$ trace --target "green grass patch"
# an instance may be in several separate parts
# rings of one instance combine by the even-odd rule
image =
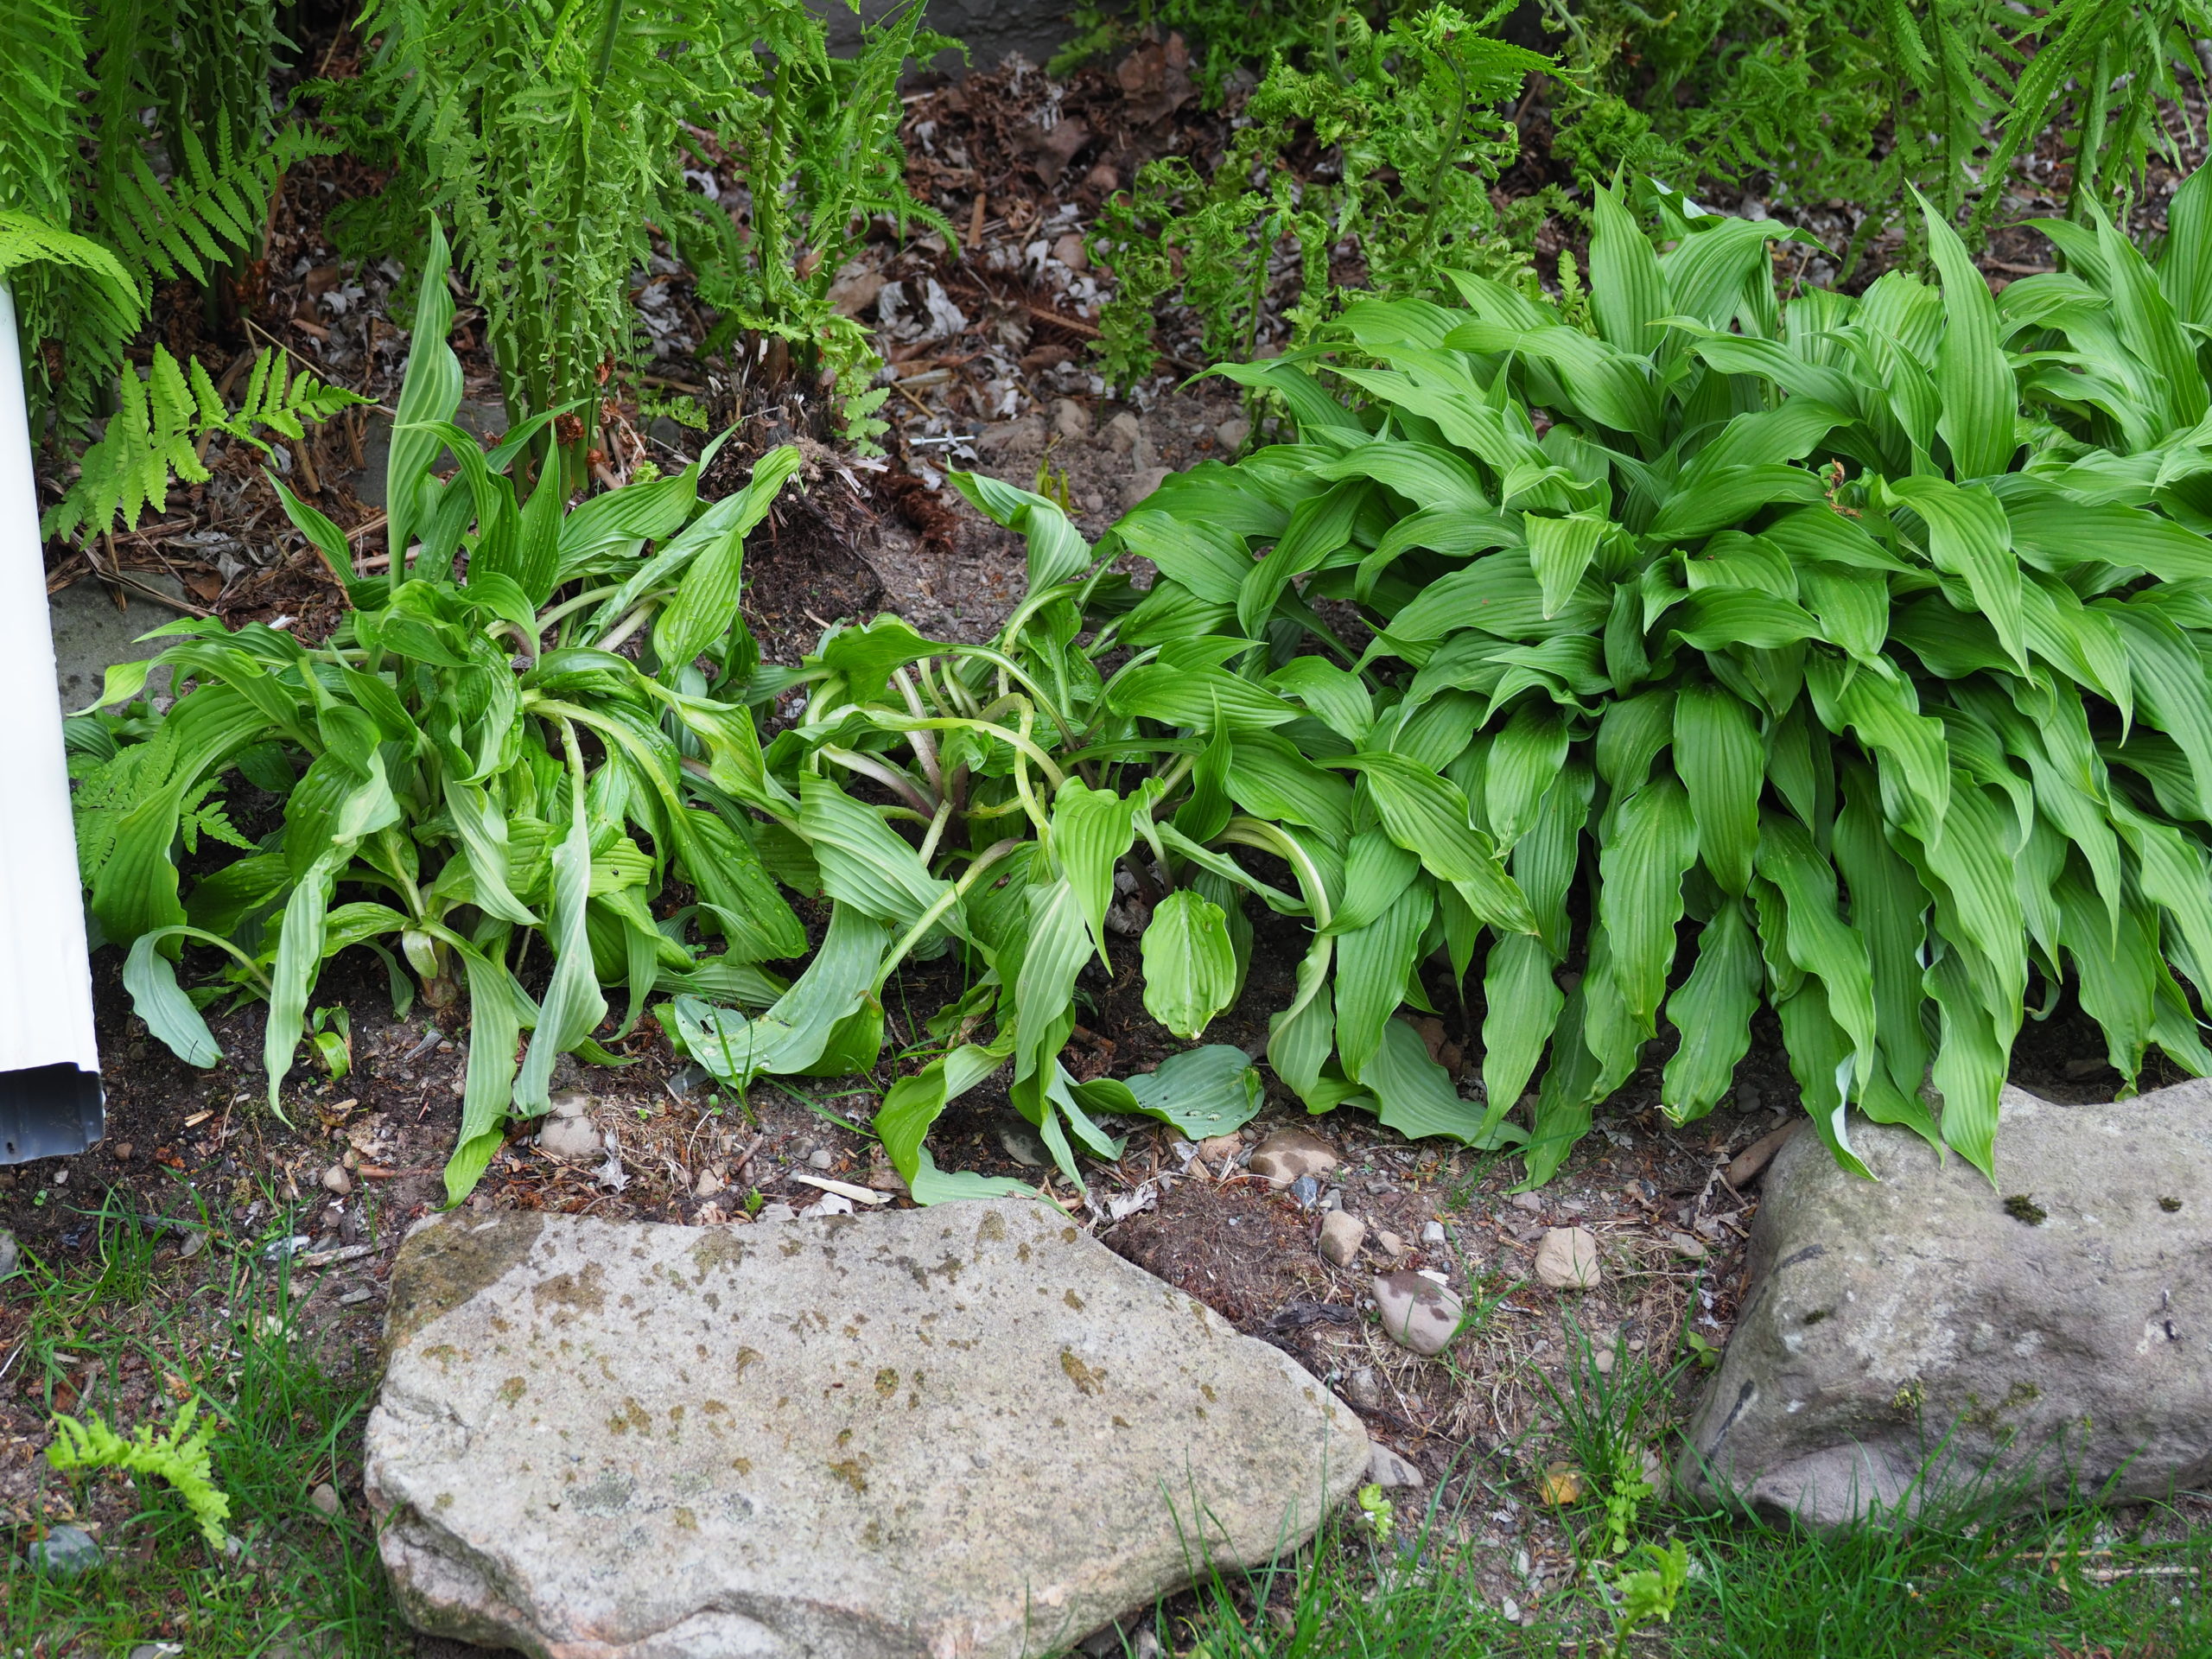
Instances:
[[[264,1261],[259,1239],[218,1240],[198,1259],[181,1260],[131,1216],[101,1217],[98,1243],[81,1262],[48,1263],[29,1256],[6,1293],[31,1305],[18,1365],[48,1408],[100,1416],[126,1435],[144,1421],[165,1427],[186,1399],[214,1421],[213,1475],[230,1500],[231,1549],[211,1551],[190,1511],[161,1480],[107,1473],[77,1478],[45,1471],[54,1487],[72,1483],[79,1514],[101,1517],[102,1566],[83,1577],[56,1580],[31,1571],[16,1551],[0,1562],[0,1651],[42,1656],[124,1654],[137,1643],[176,1643],[192,1656],[365,1656],[412,1651],[377,1560],[373,1534],[359,1503],[361,1430],[374,1380],[367,1369],[330,1361],[297,1323],[288,1272]],[[309,1501],[321,1482],[344,1495],[339,1515],[326,1518]],[[289,1235],[281,1218],[269,1236]]]

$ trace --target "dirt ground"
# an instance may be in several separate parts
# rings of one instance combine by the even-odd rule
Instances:
[[[1550,1185],[1513,1196],[1514,1165],[1435,1143],[1411,1144],[1351,1109],[1309,1123],[1337,1148],[1336,1200],[1370,1224],[1362,1260],[1338,1269],[1316,1252],[1320,1211],[1151,1122],[1133,1122],[1119,1163],[1089,1165],[1084,1192],[1055,1185],[1001,1091],[979,1088],[945,1114],[931,1142],[941,1165],[1036,1180],[1119,1252],[1290,1353],[1338,1391],[1487,1549],[1483,1595],[1534,1607],[1573,1570],[1568,1538],[1531,1483],[1553,1452],[1539,1372],[1556,1376],[1576,1334],[1670,1365],[1686,1332],[1723,1344],[1742,1292],[1742,1245],[1758,1200],[1723,1173],[1736,1153],[1802,1113],[1773,1029],[1763,1028],[1722,1110],[1679,1130],[1658,1114],[1656,1048]],[[855,457],[830,442],[826,409],[787,381],[689,359],[702,332],[679,278],[651,272],[639,298],[656,360],[626,391],[606,464],[611,476],[688,459],[700,435],[646,410],[646,396],[693,396],[741,434],[709,474],[705,494],[725,493],[773,442],[807,446],[807,491],[783,503],[749,549],[747,612],[771,660],[794,662],[826,624],[893,609],[937,638],[986,638],[1022,591],[1021,546],[960,503],[943,475],[958,465],[1065,493],[1079,526],[1096,537],[1170,470],[1235,453],[1249,429],[1233,387],[1171,373],[1116,398],[1089,365],[1102,285],[1081,245],[1099,203],[1150,156],[1218,145],[1224,126],[1198,111],[1165,53],[1129,76],[1090,70],[1063,87],[1026,68],[1000,69],[913,99],[906,131],[915,189],[970,233],[957,256],[939,238],[880,237],[841,279],[844,304],[880,331],[893,390],[885,456]],[[100,1215],[130,1212],[165,1232],[164,1252],[208,1259],[268,1236],[287,1255],[302,1328],[338,1359],[372,1365],[392,1255],[409,1226],[442,1201],[439,1169],[457,1134],[466,1031],[394,1016],[380,972],[340,958],[315,997],[351,1014],[353,1070],[340,1082],[288,1085],[284,1122],[265,1106],[257,1006],[213,1020],[229,1058],[204,1073],[180,1064],[130,1015],[111,950],[95,966],[109,1135],[86,1155],[0,1170],[0,1224],[48,1263],[79,1259],[97,1246]],[[903,1196],[863,1123],[944,994],[922,969],[893,982],[880,1072],[804,1092],[770,1084],[729,1100],[673,1055],[650,1019],[614,1047],[624,1066],[563,1068],[614,1151],[598,1163],[564,1164],[518,1135],[494,1160],[470,1207],[543,1210],[700,1226],[747,1227],[758,1206],[818,1207],[823,1176]],[[340,598],[283,517],[251,453],[216,448],[213,481],[183,491],[138,533],[54,563],[48,588],[99,579],[150,626],[180,610],[327,630]],[[238,338],[203,340],[190,296],[163,296],[167,341],[223,370],[271,340],[324,375],[390,404],[405,345],[385,314],[397,269],[343,265],[321,232],[324,208],[380,182],[340,158],[296,170],[272,219],[272,246]],[[83,1398],[69,1376],[14,1364],[27,1310],[0,1300],[0,1528],[71,1519],[71,1495],[40,1458],[50,1412],[82,1406],[134,1421],[177,1383],[143,1365],[114,1397]],[[357,410],[289,449],[278,464],[365,549],[381,546],[377,416]],[[1419,1359],[1387,1339],[1370,1314],[1372,1274],[1407,1265],[1440,1271],[1486,1318],[1442,1360]],[[1147,1070],[1173,1046],[1142,1012],[1131,950],[1114,979],[1089,969],[1075,1059],[1084,1076]],[[2116,1084],[2094,1031],[2064,1012],[2023,1039],[2017,1080],[2054,1098],[2105,1099]],[[1529,1272],[1536,1240],[1560,1225],[1586,1226],[1601,1241],[1604,1282],[1587,1293],[1541,1289]],[[1245,999],[1208,1036],[1257,1051],[1296,954],[1263,935]],[[1437,1049],[1474,1053],[1480,1013],[1440,990]],[[459,322],[471,399],[495,399],[476,315]],[[1306,1115],[1272,1095],[1243,1146]],[[2011,237],[1991,267],[2017,275],[2042,245]],[[154,577],[181,582],[183,599],[158,599]],[[1194,350],[1170,321],[1167,350]]]

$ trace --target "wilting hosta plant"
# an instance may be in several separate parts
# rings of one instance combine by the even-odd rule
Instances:
[[[1201,756],[1233,792],[1249,753],[1301,779],[1264,809],[1334,849],[1344,883],[1387,868],[1384,899],[1320,914],[1297,1007],[1278,1018],[1269,1058],[1316,1109],[1370,1087],[1392,1048],[1375,1038],[1414,964],[1440,943],[1456,975],[1479,970],[1488,1128],[1499,1127],[1541,1069],[1525,1155],[1530,1180],[1547,1179],[1656,1036],[1670,1043],[1661,1098],[1677,1122],[1709,1111],[1726,1091],[1761,1002],[1774,1009],[1811,1117],[1837,1157],[1853,1166],[1847,1108],[1908,1126],[1990,1170],[1999,1094],[2024,1008],[2047,1012],[2070,983],[2130,1080],[2153,1045],[2190,1072],[2212,1070],[2189,989],[2212,989],[2212,425],[2197,344],[2212,321],[2212,181],[2200,174],[2175,199],[2168,250],[2155,268],[2106,224],[2047,226],[2069,268],[1992,293],[1938,215],[1927,223],[1939,283],[1891,273],[1857,298],[1818,291],[1777,302],[1765,224],[1700,215],[1662,194],[1657,246],[1611,195],[1598,202],[1587,327],[1497,283],[1460,276],[1465,308],[1375,302],[1350,308],[1336,350],[1226,372],[1281,398],[1298,440],[1173,479],[1117,528],[1164,575],[1119,636],[1158,652],[1156,678],[1112,691],[1128,710],[1211,736]]]
[[[288,493],[285,505],[344,581],[353,609],[321,646],[270,627],[184,620],[159,632],[178,638],[159,658],[188,687],[160,721],[86,716],[73,722],[79,849],[93,917],[107,938],[129,946],[124,981],[148,1026],[188,1062],[212,1066],[220,1056],[200,1008],[231,991],[268,1001],[264,1057],[272,1106],[290,1069],[322,962],[353,945],[382,955],[403,1014],[416,992],[452,1027],[466,986],[469,1037],[463,1127],[446,1179],[456,1199],[471,1187],[501,1141],[505,1116],[543,1110],[554,1057],[566,1050],[607,1058],[591,1039],[608,1011],[601,985],[627,986],[626,1033],[657,987],[766,1004],[784,988],[755,964],[802,954],[806,934],[753,850],[755,819],[686,768],[700,738],[753,720],[723,695],[747,683],[755,661],[735,608],[744,537],[798,466],[793,449],[764,456],[746,491],[699,510],[697,469],[612,492],[569,512],[555,471],[525,495],[505,471],[552,415],[540,416],[487,455],[453,423],[462,376],[443,334],[452,321],[442,237],[435,233],[387,474],[392,547],[411,550],[380,578],[357,575],[343,534]],[[257,840],[242,834],[217,794],[233,773],[283,798],[281,821]],[[230,959],[225,979],[187,993],[171,966],[184,941],[215,947]],[[178,842],[226,842],[241,854],[185,884]],[[671,874],[690,883],[699,903],[669,918],[647,907]],[[111,669],[104,704],[133,696],[152,664]],[[536,950],[551,963],[542,997],[530,995],[516,971]],[[460,466],[442,483],[431,466],[448,446]],[[647,642],[635,659],[618,649],[635,637]]]

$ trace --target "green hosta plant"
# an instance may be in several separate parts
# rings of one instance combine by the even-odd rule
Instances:
[[[278,629],[184,620],[156,632],[176,639],[159,658],[187,687],[164,718],[77,721],[79,844],[92,916],[107,938],[130,947],[124,979],[148,1026],[190,1064],[212,1066],[221,1055],[200,1009],[232,989],[268,1001],[264,1058],[273,1107],[294,1060],[322,963],[353,945],[383,957],[401,1010],[419,993],[442,1013],[467,995],[471,1026],[462,1131],[446,1179],[455,1198],[469,1189],[501,1141],[505,1114],[543,1111],[554,1057],[567,1050],[606,1058],[592,1039],[607,1010],[601,984],[627,987],[629,1028],[658,985],[766,1003],[783,988],[755,964],[802,954],[805,934],[753,851],[752,820],[691,770],[702,734],[718,741],[752,715],[723,693],[746,684],[754,660],[734,609],[745,537],[798,464],[789,448],[764,456],[746,491],[699,510],[696,467],[569,507],[555,468],[525,494],[505,471],[551,413],[522,427],[488,455],[451,421],[461,391],[442,236],[435,231],[386,478],[394,559],[385,577],[357,575],[344,535],[285,492],[289,512],[344,582],[353,608],[326,643],[311,646]],[[211,792],[234,774],[282,800],[275,826],[250,839]],[[221,952],[224,976],[188,994],[172,965],[186,941]],[[204,837],[243,853],[186,880],[176,852]],[[700,902],[673,918],[650,908],[671,872],[689,881]],[[111,670],[103,704],[135,696],[150,663]],[[532,954],[551,963],[542,996],[517,976]],[[430,467],[447,448],[460,464],[442,482]],[[536,1033],[517,1071],[522,1030]]]
[[[665,1017],[683,1047],[734,1087],[767,1073],[842,1073],[874,1065],[883,1036],[883,988],[902,961],[950,954],[963,966],[963,994],[931,1020],[919,1068],[893,1084],[874,1123],[895,1164],[922,1201],[1003,1189],[1007,1184],[938,1171],[923,1141],[947,1102],[1007,1067],[1009,1093],[1071,1181],[1081,1182],[1076,1154],[1119,1155],[1098,1115],[1147,1113],[1198,1136],[1230,1129],[1257,1109],[1259,1080],[1243,1052],[1219,1043],[1188,1050],[1142,1077],[1076,1081],[1062,1062],[1085,964],[1141,958],[1146,1007],[1178,1036],[1194,1040],[1240,991],[1252,950],[1251,899],[1315,930],[1292,1006],[1275,1014],[1268,1058],[1308,1099],[1359,1102],[1409,1135],[1447,1134],[1490,1144],[1518,1133],[1460,1097],[1410,1025],[1388,1017],[1405,996],[1421,996],[1413,972],[1424,943],[1471,935],[1478,918],[1527,925],[1529,906],[1471,830],[1425,871],[1325,760],[1351,754],[1351,744],[1283,694],[1305,696],[1341,725],[1367,704],[1353,677],[1311,662],[1270,685],[1231,670],[1255,654],[1241,638],[1180,637],[1189,599],[1165,589],[1142,601],[1112,569],[1116,547],[1090,548],[1046,498],[982,478],[956,480],[977,507],[1028,537],[1030,592],[989,646],[929,642],[895,618],[830,632],[799,669],[756,676],[752,695],[763,699],[805,688],[803,715],[760,752],[741,729],[709,741],[713,779],[803,847],[835,912],[823,950],[782,1002],[756,1018],[677,998]],[[1429,814],[1435,778],[1385,756],[1370,768],[1369,794],[1391,822]],[[1150,912],[1135,940],[1114,938],[1118,871]],[[1359,1066],[1357,1084],[1326,1065],[1333,1039]],[[1255,497],[1231,494],[1225,512],[1272,512]]]
[[[2199,174],[2173,201],[2172,235],[2156,269],[2107,224],[2046,226],[2069,269],[1990,292],[1941,214],[1925,216],[1939,284],[1891,273],[1865,293],[1777,299],[1767,224],[1699,215],[1662,194],[1656,245],[1610,193],[1598,199],[1586,327],[1498,283],[1463,275],[1464,308],[1376,301],[1349,308],[1336,351],[1224,372],[1281,396],[1299,441],[1173,479],[1117,528],[1163,575],[1120,633],[1180,666],[1172,687],[1116,686],[1124,704],[1199,733],[1213,704],[1231,779],[1244,752],[1295,731],[1300,763],[1327,776],[1345,880],[1393,860],[1406,874],[1388,943],[1336,914],[1321,930],[1269,1055],[1283,1080],[1319,1109],[1375,1081],[1376,1021],[1440,933],[1455,976],[1479,973],[1489,1125],[1503,1124],[1535,1077],[1527,1175],[1545,1180],[1656,1039],[1667,1045],[1660,1100],[1678,1122],[1709,1111],[1726,1092],[1761,1004],[1774,1010],[1808,1113],[1837,1158],[1853,1167],[1848,1109],[1905,1125],[1990,1170],[1999,1090],[2024,1010],[2048,1011],[2070,984],[2131,1080],[2154,1045],[2186,1071],[2212,1071],[2189,987],[2212,987],[2212,426],[2197,344],[2212,320],[2212,179]],[[1330,955],[1359,938],[1372,966],[1322,989]]]

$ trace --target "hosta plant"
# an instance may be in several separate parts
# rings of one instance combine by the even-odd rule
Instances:
[[[750,694],[760,702],[804,694],[798,719],[761,749],[747,727],[705,734],[713,782],[763,817],[832,908],[822,950],[783,1000],[756,1017],[680,995],[663,1020],[685,1051],[736,1088],[766,1074],[833,1075],[874,1069],[882,1052],[886,985],[902,964],[944,957],[959,970],[958,994],[934,1015],[883,1101],[874,1126],[918,1201],[1019,1189],[1018,1182],[939,1170],[923,1141],[949,1101],[1009,1067],[1008,1092],[1072,1184],[1083,1185],[1077,1151],[1110,1159],[1121,1151],[1099,1115],[1152,1115],[1196,1137],[1232,1130],[1257,1109],[1261,1079],[1241,1049],[1218,1043],[1186,1050],[1143,1077],[1077,1080],[1059,1058],[1075,1025],[1078,978],[1088,963],[1141,957],[1147,1007],[1179,1037],[1194,1040],[1238,993],[1252,941],[1237,896],[1249,889],[1303,915],[1325,888],[1296,830],[1235,812],[1202,737],[1179,736],[1121,710],[1117,694],[1159,674],[1148,652],[1109,677],[1100,659],[1122,656],[1113,617],[1128,609],[1128,590],[1049,499],[964,474],[955,480],[980,510],[1027,535],[1029,592],[989,645],[930,642],[896,617],[830,631],[798,668],[756,674]],[[1141,889],[1166,870],[1173,890],[1157,891],[1140,938],[1116,938],[1108,923],[1122,871]],[[1305,898],[1269,887],[1236,864],[1237,848],[1281,852],[1300,870]]]
[[[129,947],[124,978],[141,1016],[183,1059],[207,1066],[221,1058],[200,1009],[232,991],[267,1000],[264,1066],[278,1109],[323,962],[353,945],[381,955],[403,1013],[418,991],[441,1018],[470,1020],[463,1124],[446,1180],[456,1199],[474,1184],[502,1139],[504,1116],[543,1111],[554,1057],[569,1050],[607,1058],[592,1039],[608,1011],[602,984],[627,989],[626,1032],[658,986],[766,1004],[784,988],[756,964],[802,954],[806,935],[753,848],[753,819],[691,772],[700,737],[752,719],[722,694],[747,683],[754,659],[735,607],[744,539],[798,463],[789,448],[765,455],[742,493],[701,509],[696,467],[568,507],[556,468],[524,492],[505,471],[550,413],[486,454],[453,423],[462,374],[443,336],[452,320],[442,236],[434,232],[386,479],[394,557],[384,576],[359,574],[342,532],[286,493],[287,508],[343,581],[353,607],[327,642],[312,646],[276,628],[185,619],[157,631],[175,639],[156,659],[110,671],[104,705],[132,698],[154,664],[170,666],[184,688],[166,715],[85,716],[73,723],[79,850],[93,918],[107,939]],[[271,825],[248,836],[222,797],[236,777],[282,800]],[[188,993],[172,965],[187,941],[219,952],[223,976]],[[698,904],[671,918],[649,907],[671,873],[690,883]],[[458,468],[442,482],[431,466],[448,447]],[[235,849],[210,868],[189,854]],[[517,1071],[523,1029],[535,1032]]]
[[[2154,1046],[2187,1072],[2212,1071],[2192,997],[2212,987],[2212,426],[2198,345],[2212,319],[2212,181],[2200,174],[2175,199],[2167,251],[2155,267],[2105,223],[2046,226],[2068,269],[1991,292],[1941,214],[1925,216],[1937,283],[1891,273],[1856,299],[1827,291],[1777,300],[1768,223],[1702,215],[1660,192],[1656,244],[1610,194],[1598,200],[1586,323],[1494,282],[1462,275],[1463,308],[1382,301],[1351,306],[1332,349],[1225,372],[1283,400],[1297,440],[1172,480],[1117,529],[1162,575],[1120,638],[1158,651],[1157,682],[1125,674],[1109,700],[1207,739],[1205,753],[1233,781],[1247,754],[1299,756],[1307,830],[1340,850],[1343,871],[1402,870],[1384,906],[1326,918],[1268,1055],[1281,1077],[1318,1109],[1373,1086],[1399,984],[1440,938],[1455,976],[1478,976],[1489,1126],[1528,1106],[1527,1176],[1542,1181],[1660,1039],[1663,1109],[1686,1122],[1725,1096],[1762,1003],[1773,1011],[1815,1126],[1852,1167],[1849,1109],[1910,1127],[1990,1171],[1999,1091],[2020,1021],[2074,993],[2131,1081]]]

